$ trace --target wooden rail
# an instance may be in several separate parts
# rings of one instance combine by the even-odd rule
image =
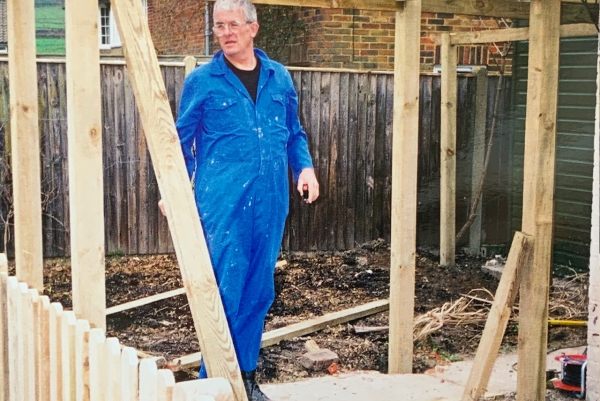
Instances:
[[[88,321],[76,318],[73,312],[65,310],[59,303],[51,303],[49,299],[5,272],[0,272],[0,401],[19,400],[70,400],[74,401],[87,400],[95,401],[116,400],[130,401],[145,400],[182,401],[192,399],[233,401],[233,393],[229,382],[222,378],[195,380],[176,384],[172,371],[157,368],[153,358],[139,359],[134,348],[122,346],[116,338],[106,338],[103,330],[90,327]]]

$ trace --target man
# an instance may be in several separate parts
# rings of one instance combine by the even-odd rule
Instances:
[[[308,190],[305,202],[312,203],[319,197],[319,188],[308,149],[307,138],[297,115],[298,100],[290,75],[281,64],[269,59],[264,52],[252,46],[259,29],[255,8],[250,0],[217,0],[214,6],[214,34],[221,48],[209,63],[193,71],[186,80],[182,93],[177,127],[188,172],[193,177],[195,197],[232,336],[249,399],[256,401],[270,400],[256,385],[255,374],[265,317],[274,299],[274,270],[282,239],[285,221],[289,209],[288,162],[299,193]]]

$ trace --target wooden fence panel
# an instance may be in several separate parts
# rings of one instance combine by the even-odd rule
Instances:
[[[106,339],[101,329],[91,329],[88,321],[76,318],[73,311],[63,309],[60,303],[50,303],[47,296],[39,296],[38,291],[0,271],[0,401],[19,401],[23,400],[54,401],[168,401],[172,400],[175,383],[173,372],[166,370],[157,371],[155,358],[145,359],[138,363],[137,351],[129,347],[122,347],[116,338]],[[211,381],[196,380],[189,383],[192,388],[210,387]],[[229,385],[224,397],[234,397]]]
[[[390,227],[392,107],[393,103],[393,75],[385,73],[318,71],[302,69],[291,73],[299,98],[299,114],[309,136],[310,145],[321,186],[321,201],[307,207],[300,199],[294,185],[290,186],[290,212],[283,243],[286,250],[350,249],[361,243],[378,238],[389,239]],[[146,254],[172,252],[173,248],[166,220],[160,214],[156,205],[160,196],[125,66],[113,63],[101,65],[102,88],[105,237],[107,254]],[[44,253],[46,257],[69,255],[68,202],[65,66],[60,62],[39,62],[38,67],[43,195]],[[418,245],[436,248],[439,240],[439,172],[440,82],[438,76],[424,74],[421,78],[420,105]],[[475,77],[459,77],[457,167],[457,229],[466,217],[470,186],[469,144],[472,139],[473,98],[475,94]],[[508,241],[507,197],[484,197],[483,210],[492,217],[484,220],[483,233],[491,233],[494,242]],[[1,168],[6,154],[8,111],[5,103],[8,86],[6,62],[0,62],[0,185],[10,184],[10,177]],[[184,67],[162,66],[170,107],[176,113],[184,77]],[[487,175],[494,178],[486,188],[489,193],[498,193],[498,185],[507,185],[508,158],[498,158]],[[509,135],[498,135],[498,149],[505,150],[510,140]],[[497,78],[490,78],[488,100],[493,103]],[[8,205],[0,190],[0,217],[6,217]],[[0,218],[0,236],[4,237],[4,227]],[[506,95],[501,106],[507,106]],[[492,117],[488,112],[488,125]],[[8,247],[12,251],[10,236]]]

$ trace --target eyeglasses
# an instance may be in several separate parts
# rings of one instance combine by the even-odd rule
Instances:
[[[213,31],[216,36],[221,36],[225,34],[227,30],[232,33],[236,33],[240,30],[242,26],[252,23],[252,21],[238,22],[240,21],[233,21],[228,23],[220,22],[215,23],[213,27]]]

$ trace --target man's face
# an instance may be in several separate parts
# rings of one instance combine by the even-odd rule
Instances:
[[[248,23],[241,8],[233,10],[219,10],[214,13],[214,25],[213,30],[221,48],[227,57],[234,57],[246,54],[253,51],[253,40],[258,31],[258,22]]]

